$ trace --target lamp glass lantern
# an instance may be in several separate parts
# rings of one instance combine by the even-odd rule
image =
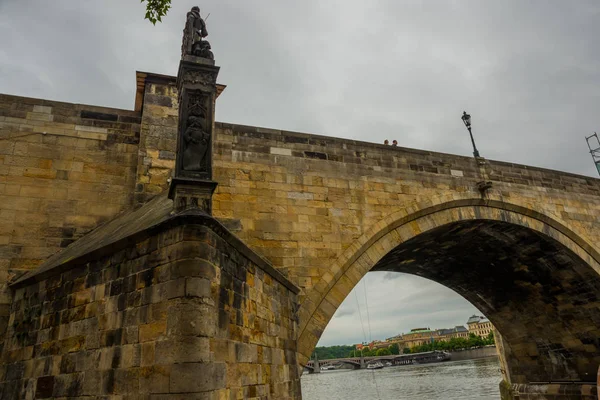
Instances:
[[[469,128],[471,127],[471,115],[466,113],[466,111],[464,111],[462,117],[462,119],[466,127]]]
[[[476,147],[471,128],[471,118],[470,114],[467,114],[466,111],[463,111],[463,114],[461,118],[469,132],[473,148],[473,154],[476,158],[480,157],[479,153]]]

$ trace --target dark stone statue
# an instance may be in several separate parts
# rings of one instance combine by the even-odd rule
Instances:
[[[208,168],[208,152],[210,145],[210,135],[207,131],[207,110],[203,103],[206,99],[201,95],[196,97],[196,96],[190,98],[190,105],[188,109],[188,116],[185,130],[183,136],[184,144],[183,149],[182,169],[186,171],[207,172]]]
[[[182,52],[182,56],[189,55],[205,58],[213,60],[214,56],[211,50],[210,43],[204,39],[208,34],[205,22],[200,15],[200,11],[199,7],[195,6],[187,14],[186,19],[186,23],[183,34]]]

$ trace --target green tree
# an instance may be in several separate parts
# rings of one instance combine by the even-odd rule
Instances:
[[[484,345],[484,339],[479,336],[472,333],[469,334],[468,342],[468,346],[469,348],[474,347],[479,347]]]
[[[355,346],[347,345],[338,345],[336,346],[330,346],[328,347],[322,346],[315,348],[315,352],[320,360],[342,358],[348,357],[349,352],[355,350]]]
[[[464,338],[451,338],[448,344],[447,350],[451,350],[451,351],[463,349],[471,347],[470,346],[468,340]]]
[[[400,349],[398,344],[396,342],[388,347],[388,351],[389,350],[391,354],[396,355],[400,354]]]
[[[145,18],[155,25],[157,21],[162,23],[162,17],[166,16],[167,13],[171,6],[171,0],[141,0],[142,3],[146,2],[146,11]]]
[[[433,343],[425,343],[421,345],[416,346],[411,349],[411,352],[414,353],[426,352],[434,350],[436,345],[436,342],[431,342]]]
[[[411,354],[411,349],[407,347],[406,346],[403,350],[403,354]]]
[[[383,348],[376,350],[375,355],[378,356],[384,356],[391,355],[391,352],[386,348]]]

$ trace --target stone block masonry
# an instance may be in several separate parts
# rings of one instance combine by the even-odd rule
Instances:
[[[0,95],[0,347],[6,327],[10,297],[6,282],[26,270],[34,269],[47,258],[132,204],[136,175],[138,146],[141,120],[139,112],[73,104],[12,96]]]
[[[60,267],[46,270],[41,274],[30,274],[16,284],[0,374],[2,399],[34,399],[57,398],[82,399],[239,399],[243,398],[300,399],[300,392],[296,348],[297,325],[295,288],[211,218],[189,223],[193,216],[174,219],[68,262]]]
[[[434,237],[459,229],[492,239],[481,242],[481,250],[494,240],[505,240],[505,245],[492,247],[478,263],[468,263],[469,272],[455,273],[465,253],[438,264],[454,274],[436,276],[439,283],[452,287],[453,277],[481,276],[464,282],[475,285],[461,294],[483,311],[501,331],[506,343],[500,357],[511,398],[539,392],[538,383],[553,380],[550,392],[563,391],[562,381],[579,382],[569,391],[588,391],[588,381],[600,364],[597,285],[600,268],[600,183],[598,179],[523,165],[256,127],[216,123],[213,132],[213,180],[218,184],[212,200],[212,214],[237,234],[227,236],[213,225],[196,230],[192,217],[187,224],[190,239],[171,243],[163,231],[149,229],[173,210],[165,192],[175,164],[178,103],[174,77],[139,72],[135,112],[0,95],[0,337],[8,325],[9,338],[4,351],[5,389],[33,396],[37,391],[65,393],[64,387],[86,387],[84,360],[72,368],[63,358],[89,350],[109,375],[98,378],[125,399],[142,385],[142,368],[172,365],[146,384],[168,380],[169,393],[154,393],[154,399],[205,398],[194,393],[209,393],[206,398],[299,398],[297,365],[305,365],[329,320],[358,281],[387,255],[422,242],[422,252],[460,250],[458,242],[441,249]],[[145,257],[140,272],[152,269],[151,280],[132,291],[149,291],[150,303],[129,305],[119,288],[131,274],[121,266]],[[129,247],[89,257],[93,240],[130,236],[134,227],[147,234]],[[91,328],[76,324],[107,324],[103,331],[115,331],[133,316],[104,321],[107,306],[112,314],[140,308],[140,320],[119,333],[96,338]],[[108,277],[82,285],[73,274],[77,268],[63,269],[82,257],[83,276],[91,275],[94,263],[102,261]],[[214,275],[165,277],[155,271],[178,261],[186,271],[214,271]],[[118,347],[123,355],[140,346],[139,365],[121,364],[122,355],[112,368],[113,355],[96,355]],[[36,273],[13,299],[6,282],[17,280],[20,272],[37,268]],[[136,247],[150,237],[150,253],[184,246],[166,259],[154,258]],[[165,319],[155,319],[148,311],[157,302],[171,308]],[[516,249],[529,249],[530,257],[514,265]],[[434,269],[413,263],[411,273],[434,274]],[[202,320],[202,327],[185,323],[186,314]],[[131,206],[128,219],[108,220]],[[201,380],[206,372],[218,377],[215,383]],[[537,330],[550,325],[539,321],[552,315],[552,329]],[[195,396],[180,392],[186,380]],[[59,279],[67,284],[53,287],[51,279]],[[95,299],[99,292],[114,300]],[[49,364],[33,369],[42,358]],[[128,329],[138,342],[128,342]],[[160,205],[159,210],[148,210],[149,204]],[[481,190],[480,181],[492,183]],[[476,296],[486,289],[488,297]],[[190,258],[194,267],[184,266]]]
[[[139,153],[136,184],[134,189],[135,203],[138,207],[169,187],[169,180],[175,167],[177,140],[177,132],[179,111],[178,94],[175,77],[141,72],[137,72],[138,91],[136,97],[136,110],[141,111],[141,136],[139,146]],[[226,87],[217,83],[217,97],[221,94]]]
[[[6,282],[10,270],[25,270],[34,268],[49,256],[116,214],[132,203],[132,189],[135,183],[141,117],[139,112],[121,110],[10,96],[0,95],[0,246],[0,282]]]
[[[143,99],[141,129],[141,140],[139,146],[139,154],[137,172],[137,183],[135,187],[135,203],[140,205],[168,188],[172,171],[175,167],[175,160],[177,141],[178,111],[178,94],[174,79],[153,76],[144,78],[144,94],[139,96]]]
[[[341,139],[279,130],[218,123],[215,145],[215,180],[220,183],[213,199],[215,217],[240,219],[242,229],[238,235],[255,250],[269,259],[296,284],[306,289],[305,294],[312,297],[311,302],[319,303],[319,293],[326,293],[329,282],[339,272],[331,269],[339,257],[371,230],[382,230],[396,213],[410,214],[417,210],[417,205],[465,198],[480,199],[481,195],[475,188],[476,182],[483,179],[481,169],[473,158]],[[595,228],[600,221],[600,185],[597,179],[538,168],[486,160],[483,169],[494,186],[488,193],[488,197],[534,210],[541,210],[550,217],[568,221],[569,227],[593,244],[600,242],[600,232]]]

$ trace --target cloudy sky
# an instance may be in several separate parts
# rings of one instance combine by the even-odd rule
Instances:
[[[217,118],[221,121],[278,128],[376,142],[396,138],[401,146],[468,155],[473,151],[459,115],[466,109],[473,117],[473,128],[479,150],[484,157],[597,176],[583,137],[600,129],[600,57],[597,42],[600,32],[600,3],[596,0],[567,2],[560,0],[502,1],[462,0],[280,1],[207,0],[199,4],[207,21],[210,41],[221,70],[218,81],[228,86],[217,105]],[[173,75],[177,72],[184,15],[197,1],[177,0],[163,23],[154,26],[143,19],[145,5],[136,0],[74,1],[0,0],[0,93],[132,109],[134,101],[135,70]],[[394,334],[418,325],[438,327],[463,323],[474,309],[450,291],[416,277],[402,276],[396,279],[373,273],[366,280],[379,288],[369,301],[372,338]],[[356,329],[356,298],[351,294],[332,322],[320,343],[348,343],[362,340]]]
[[[411,328],[428,327],[432,329],[453,327],[457,325],[466,325],[467,320],[472,314],[482,315],[477,309],[453,291],[435,282],[417,276],[393,272],[370,272],[365,276],[348,296],[338,310],[322,335],[319,345],[352,344],[379,339],[383,339],[410,331]]]

